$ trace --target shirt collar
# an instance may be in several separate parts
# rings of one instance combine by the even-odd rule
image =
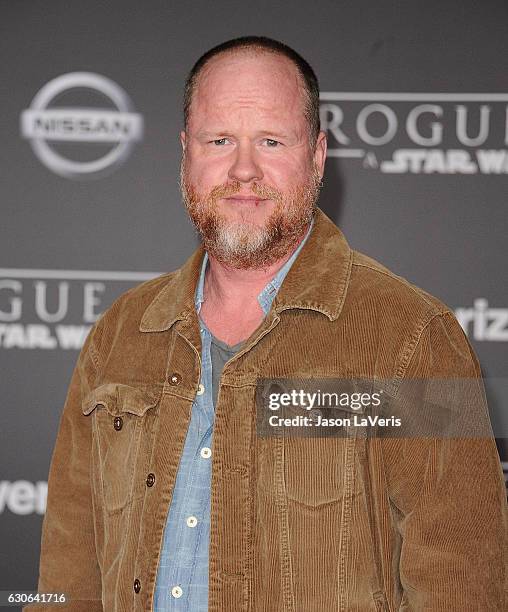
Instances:
[[[338,317],[342,309],[350,279],[354,254],[341,230],[334,223],[321,209],[317,208],[315,215],[315,221],[306,241],[288,273],[273,302],[274,310],[278,313],[288,309],[309,309],[320,312],[333,321]],[[146,284],[145,293],[149,293],[154,284],[159,288],[152,297],[142,316],[139,328],[141,332],[158,332],[167,330],[177,321],[197,319],[195,303],[196,290],[205,252],[201,244],[182,267],[168,275],[150,281]]]

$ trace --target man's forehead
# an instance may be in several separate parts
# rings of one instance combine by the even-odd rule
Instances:
[[[302,93],[303,87],[302,78],[296,65],[288,58],[280,54],[263,50],[245,49],[239,49],[222,53],[210,59],[202,69],[198,76],[194,93],[202,96],[217,94],[222,90],[231,91],[231,81],[235,84],[234,91],[241,93],[241,89],[253,91],[262,89],[264,85],[271,87],[277,83],[290,93]]]
[[[221,52],[208,60],[201,70],[202,74],[230,66],[234,65],[237,67],[242,64],[253,66],[257,65],[268,70],[272,69],[276,66],[283,67],[296,76],[298,75],[298,69],[293,61],[281,53],[269,49],[250,47],[248,48],[237,48]]]

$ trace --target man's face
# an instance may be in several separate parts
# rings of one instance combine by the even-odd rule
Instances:
[[[319,182],[323,173],[326,150],[325,134],[321,132],[316,143],[310,143],[308,122],[304,114],[305,96],[301,79],[295,66],[285,56],[249,50],[223,54],[211,59],[199,75],[190,110],[187,131],[181,133],[183,152],[181,174],[182,195],[191,219],[201,235],[204,246],[210,254],[226,265],[234,268],[249,269],[266,267],[288,254],[311,220],[319,192]]]

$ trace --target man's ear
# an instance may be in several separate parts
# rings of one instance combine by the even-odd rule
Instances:
[[[317,138],[314,153],[314,161],[317,168],[322,178],[324,173],[326,157],[327,153],[327,143],[326,134],[324,131],[320,131]]]
[[[182,148],[182,152],[185,152],[186,144],[186,134],[184,130],[183,129],[180,133],[180,140]]]

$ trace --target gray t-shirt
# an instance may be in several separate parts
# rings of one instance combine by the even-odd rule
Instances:
[[[212,392],[214,404],[214,408],[217,405],[217,401],[220,377],[225,364],[229,360],[239,351],[244,343],[244,340],[235,345],[231,346],[219,340],[215,336],[211,335],[211,345],[210,349],[212,366]]]

